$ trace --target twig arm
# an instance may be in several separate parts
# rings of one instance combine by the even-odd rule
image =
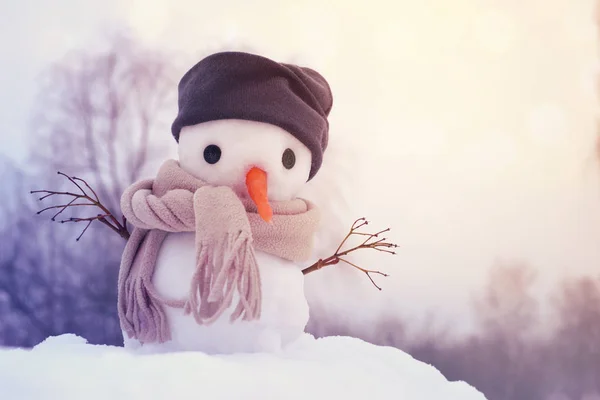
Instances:
[[[51,218],[52,222],[59,215],[69,208],[80,207],[96,207],[103,212],[92,217],[82,218],[75,218],[73,217],[60,221],[61,223],[70,222],[87,222],[86,226],[76,240],[79,241],[82,236],[87,230],[93,221],[98,221],[105,225],[127,241],[130,236],[127,226],[125,217],[122,216],[121,221],[101,202],[96,192],[84,179],[76,177],[71,177],[59,171],[59,175],[63,176],[79,190],[81,194],[65,191],[37,190],[29,192],[32,194],[42,194],[43,196],[39,198],[40,201],[53,196],[67,196],[73,198],[68,203],[44,208],[37,212],[37,215],[52,209],[59,209],[57,213]],[[84,187],[88,189],[92,194],[87,193]],[[81,186],[78,182],[82,183]]]
[[[371,282],[377,289],[382,290],[373,280],[371,274],[381,275],[385,277],[390,275],[374,270],[369,270],[362,268],[355,264],[350,262],[342,257],[361,249],[371,249],[395,255],[395,251],[389,249],[398,247],[398,245],[386,241],[386,238],[379,239],[379,235],[389,231],[389,228],[375,233],[358,232],[356,231],[369,223],[365,218],[358,218],[352,225],[349,231],[340,244],[333,255],[325,259],[321,259],[310,266],[302,270],[304,275],[317,271],[326,266],[338,264],[341,261],[359,270],[367,275]],[[341,250],[351,236],[361,236],[367,238],[360,244],[346,250]],[[374,238],[378,240],[373,241]]]

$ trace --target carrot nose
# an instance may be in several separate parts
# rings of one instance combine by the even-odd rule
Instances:
[[[270,223],[272,220],[273,211],[268,201],[268,196],[267,175],[265,171],[254,166],[246,175],[246,184],[249,196],[257,206],[258,213],[264,221]]]

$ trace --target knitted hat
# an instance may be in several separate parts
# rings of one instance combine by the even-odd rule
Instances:
[[[240,52],[221,52],[206,57],[191,68],[182,78],[178,86],[179,96],[178,100],[179,112],[172,125],[172,134],[178,142],[181,127],[219,119],[242,119],[268,123],[278,126],[292,134],[312,152],[312,162],[309,180],[313,178],[321,166],[324,152],[327,146],[329,125],[327,118],[332,107],[333,97],[327,81],[317,72],[309,68],[276,62],[261,56]]]

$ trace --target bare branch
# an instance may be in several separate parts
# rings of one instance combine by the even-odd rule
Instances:
[[[389,250],[391,248],[397,248],[398,245],[388,242],[386,238],[378,239],[378,236],[391,230],[389,228],[373,233],[358,232],[357,230],[369,224],[365,218],[358,218],[352,225],[348,233],[341,242],[333,255],[325,259],[321,259],[312,265],[306,268],[302,271],[304,275],[311,273],[329,265],[333,265],[337,264],[341,261],[365,273],[377,289],[382,290],[373,280],[371,274],[377,274],[386,277],[390,275],[374,270],[369,270],[362,268],[355,264],[350,262],[342,257],[361,249],[371,249],[395,255],[395,251]],[[352,236],[367,237],[361,244],[342,251],[342,249],[346,243]]]
[[[75,181],[79,181],[85,184],[88,189],[92,192],[96,201],[99,201],[99,198],[97,194],[91,186],[84,180],[80,178],[74,177],[71,178]]]
[[[361,271],[366,274],[371,281],[374,286],[379,290],[383,290],[375,283],[370,274],[377,274],[381,275],[385,277],[388,277],[389,275],[379,271],[373,270],[368,270],[360,267],[353,263],[341,258],[339,258],[339,260]]]
[[[68,203],[64,204],[51,206],[44,208],[36,213],[39,214],[52,209],[61,209],[51,218],[52,222],[60,214],[68,208],[83,207],[90,206],[99,208],[102,213],[92,217],[82,218],[73,217],[60,221],[61,223],[70,222],[88,222],[80,235],[76,239],[78,242],[93,221],[98,221],[107,226],[126,240],[130,237],[126,224],[126,220],[124,216],[121,217],[122,223],[118,220],[110,210],[99,200],[98,196],[86,180],[75,177],[71,177],[59,171],[58,174],[64,176],[83,193],[79,194],[68,192],[63,192],[47,190],[40,190],[30,191],[31,194],[42,193],[46,194],[39,199],[42,200],[55,195],[66,195],[74,198]],[[86,192],[77,182],[81,182],[87,188],[91,191],[94,197]],[[80,200],[89,201],[86,203],[75,203],[76,200]]]

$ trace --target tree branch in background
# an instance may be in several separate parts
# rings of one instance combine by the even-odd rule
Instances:
[[[172,144],[172,138],[164,133],[171,123],[176,96],[178,68],[174,62],[177,56],[143,46],[128,35],[116,32],[111,35],[103,50],[90,51],[87,47],[70,52],[64,59],[52,64],[41,76],[39,92],[33,109],[31,131],[32,143],[38,143],[31,151],[31,164],[52,171],[64,171],[87,180],[101,198],[104,206],[118,212],[121,194],[129,184],[138,180],[147,173],[146,168],[155,167],[156,163],[170,155],[167,143]]]
[[[373,281],[372,274],[381,275],[385,277],[390,276],[380,271],[364,269],[342,257],[361,249],[373,249],[378,251],[395,255],[396,253],[389,249],[398,247],[398,245],[388,242],[386,238],[379,238],[380,235],[390,230],[389,228],[375,233],[367,233],[357,231],[362,227],[368,225],[368,221],[364,218],[360,218],[353,223],[350,230],[338,247],[333,255],[325,259],[321,259],[301,272],[305,275],[318,270],[326,266],[338,264],[340,261],[366,274],[374,286],[379,290],[382,289]],[[365,238],[361,244],[346,250],[341,249],[352,236],[361,236]]]
[[[39,199],[40,201],[53,196],[67,196],[72,198],[68,203],[64,204],[47,207],[37,212],[37,215],[49,210],[59,210],[50,218],[53,221],[68,208],[92,206],[98,208],[103,212],[94,216],[82,218],[71,217],[67,219],[60,220],[61,223],[72,222],[88,222],[81,233],[76,239],[78,242],[93,221],[98,221],[107,226],[127,241],[130,235],[127,229],[125,216],[123,216],[120,221],[115,216],[107,207],[103,205],[95,191],[91,187],[84,179],[69,176],[59,171],[58,174],[63,176],[69,180],[81,193],[65,192],[42,190],[31,191],[30,194],[44,194]],[[91,193],[86,192],[84,185]]]

